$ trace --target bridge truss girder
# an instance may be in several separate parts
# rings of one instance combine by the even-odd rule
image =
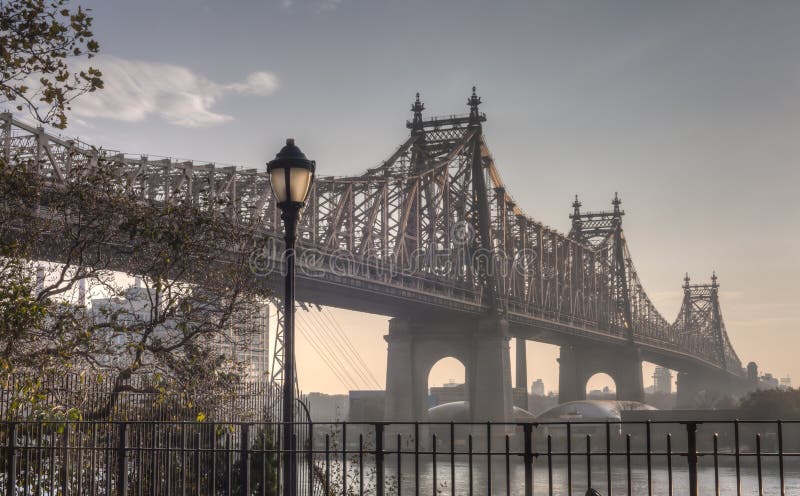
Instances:
[[[620,220],[611,223],[606,215],[587,214],[580,219],[582,231],[564,235],[528,216],[507,192],[482,130],[485,118],[471,98],[471,115],[417,120],[410,135],[385,162],[359,176],[316,178],[298,232],[299,270],[306,264],[323,276],[331,275],[348,284],[381,283],[387,297],[422,298],[429,297],[488,314],[499,314],[516,323],[545,321],[688,355],[739,376],[741,366],[726,334],[717,299],[711,307],[718,317],[700,320],[696,300],[686,303],[675,323],[668,323],[657,310],[643,288],[631,258]],[[131,189],[145,201],[164,202],[187,200],[216,215],[226,216],[235,225],[253,232],[253,245],[269,244],[271,259],[280,260],[282,237],[279,214],[265,171],[128,155],[53,136],[2,113],[0,141],[5,159],[33,167],[56,188],[74,167],[96,167],[101,162],[114,168],[121,185]]]

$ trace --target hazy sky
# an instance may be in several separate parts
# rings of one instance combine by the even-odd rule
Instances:
[[[580,194],[586,208],[603,209],[618,190],[627,214],[623,222],[636,266],[649,294],[669,321],[678,313],[684,271],[702,282],[715,268],[720,278],[722,307],[733,344],[744,362],[755,360],[765,370],[800,381],[800,311],[797,282],[800,278],[800,210],[797,203],[800,114],[800,1],[547,1],[431,0],[83,1],[94,9],[95,31],[104,54],[98,62],[106,74],[106,91],[78,103],[69,134],[113,149],[259,167],[275,153],[286,136],[294,136],[323,174],[356,174],[386,158],[407,135],[404,124],[414,93],[420,90],[429,115],[464,112],[470,86],[477,84],[488,118],[484,131],[511,195],[536,219],[566,232],[572,195]],[[381,383],[385,376],[385,318],[336,312],[338,318]],[[301,328],[298,353],[300,382],[304,391],[345,391],[308,347]],[[555,348],[530,343],[529,380],[542,376],[548,388],[556,388]],[[464,374],[444,366],[430,380],[436,384]]]

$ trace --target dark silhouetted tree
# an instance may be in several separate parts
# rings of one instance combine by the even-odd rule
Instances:
[[[738,408],[742,419],[755,419],[774,420],[779,419],[792,420],[796,420],[800,419],[800,390],[796,389],[789,390],[774,389],[762,390],[753,392],[743,398]]]

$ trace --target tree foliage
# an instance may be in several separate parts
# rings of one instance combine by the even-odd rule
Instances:
[[[787,390],[777,389],[755,391],[743,398],[739,406],[739,411],[743,419],[756,419],[773,420],[777,419],[796,420],[800,419],[800,389],[789,389]]]
[[[78,6],[72,9],[68,4],[68,0],[7,0],[0,3],[0,98],[11,103],[20,111],[27,108],[37,121],[63,129],[67,126],[67,113],[73,100],[83,94],[103,88],[102,73],[94,67],[78,70],[71,69],[71,63],[81,57],[91,58],[99,52],[99,46],[91,29],[93,19],[89,10]]]
[[[174,198],[168,203],[143,202],[133,186],[120,181],[115,165],[102,160],[96,165],[75,166],[59,186],[42,183],[29,162],[0,163],[0,368],[4,373],[60,374],[77,372],[103,376],[114,384],[110,401],[98,410],[83,412],[84,418],[107,418],[123,392],[144,392],[165,398],[177,394],[195,407],[204,401],[209,410],[227,397],[223,394],[244,379],[243,364],[233,351],[247,351],[260,329],[253,318],[265,294],[247,264],[252,232],[197,206],[191,198]],[[77,297],[83,285],[87,294],[106,298],[89,309]],[[141,281],[140,288],[129,288],[134,277]]]

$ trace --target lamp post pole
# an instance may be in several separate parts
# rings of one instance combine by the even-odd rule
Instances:
[[[294,436],[295,366],[294,338],[295,296],[295,249],[297,228],[300,212],[305,205],[314,177],[316,163],[305,156],[295,144],[293,139],[287,139],[286,144],[271,162],[267,164],[270,182],[277,206],[281,210],[284,229],[286,267],[284,301],[284,362],[282,399],[283,405],[283,434],[282,438],[283,454],[283,496],[294,496],[296,492],[296,441]]]
[[[295,379],[294,350],[295,272],[295,247],[297,224],[299,208],[286,208],[281,212],[285,230],[286,266],[284,303],[284,350],[285,354],[284,367],[283,400],[283,412],[284,430],[283,434],[284,458],[283,462],[284,496],[294,496],[296,487],[295,448],[295,440],[293,434]]]

